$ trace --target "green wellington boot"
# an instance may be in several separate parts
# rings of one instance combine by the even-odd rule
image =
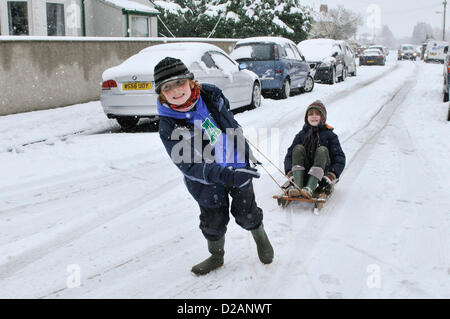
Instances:
[[[224,262],[224,251],[225,235],[217,241],[208,241],[208,249],[211,254],[211,256],[202,262],[192,267],[191,271],[196,275],[204,275],[215,269],[216,269],[222,266]]]
[[[315,176],[309,175],[308,181],[306,186],[301,190],[301,195],[305,197],[310,199],[318,186],[319,181]]]
[[[260,261],[264,264],[269,264],[272,262],[274,255],[274,251],[272,246],[265,231],[262,222],[261,225],[256,229],[251,231],[253,237],[255,241],[257,246],[257,250]]]
[[[304,170],[296,170],[292,172],[293,174],[294,182],[298,187],[302,188],[304,183]],[[295,185],[292,185],[289,187],[288,194],[291,197],[297,197],[301,196],[301,192],[300,191]]]

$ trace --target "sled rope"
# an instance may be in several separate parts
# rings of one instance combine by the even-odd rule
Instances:
[[[245,137],[246,142],[262,155],[263,157],[285,177],[286,177],[288,181],[294,185],[300,192],[301,190],[301,188],[291,179],[277,166],[263,153],[254,145],[246,138]],[[286,193],[286,191],[274,178],[260,162],[259,164],[262,168],[263,166],[263,168],[271,178],[278,186],[283,192],[284,193]]]

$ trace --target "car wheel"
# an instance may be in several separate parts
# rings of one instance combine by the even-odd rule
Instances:
[[[258,108],[261,104],[261,90],[260,86],[256,81],[253,86],[252,95],[252,99],[249,109],[253,109]]]
[[[310,76],[308,76],[305,82],[305,86],[303,87],[301,91],[307,93],[311,92],[313,90],[314,86],[314,79]]]
[[[332,85],[336,83],[337,81],[336,74],[336,70],[333,66],[332,68],[332,71],[331,78],[329,82]]]
[[[448,121],[450,121],[450,104],[449,106],[447,120]]]
[[[137,117],[117,117],[116,119],[119,124],[123,130],[129,130],[134,128],[137,124],[139,120],[139,118]]]
[[[449,93],[448,92],[444,92],[443,98],[443,102],[448,102],[449,100]]]
[[[342,73],[342,75],[339,79],[340,82],[346,81],[345,80],[347,76],[347,72],[348,72],[346,67],[344,67]]]
[[[288,79],[286,79],[284,83],[280,93],[280,97],[283,99],[287,99],[290,95],[290,89],[291,91],[290,84],[290,83]]]

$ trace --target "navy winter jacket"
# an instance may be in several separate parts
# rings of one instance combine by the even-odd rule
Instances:
[[[224,184],[223,176],[223,172],[226,168],[211,160],[205,159],[202,155],[199,161],[198,154],[206,154],[205,150],[209,145],[209,141],[201,138],[202,143],[194,143],[194,138],[195,134],[202,134],[202,131],[194,128],[194,125],[183,119],[160,115],[167,112],[160,112],[159,134],[167,152],[176,166],[180,169],[184,176],[184,181],[187,188],[190,193],[201,206],[210,207],[220,207],[226,205],[228,199]],[[211,84],[202,84],[201,89],[201,96],[217,125],[224,133],[227,128],[235,129],[235,135],[242,134],[242,129],[229,110],[229,102],[222,93],[219,88]],[[245,142],[245,159],[248,166],[251,152],[247,143]],[[172,136],[175,132],[183,132],[183,134],[176,134]],[[178,160],[171,155],[173,151]],[[184,153],[185,150],[189,150],[189,154]],[[183,160],[179,160],[182,156]],[[181,130],[174,132],[177,129]]]
[[[328,149],[330,157],[331,163],[330,167],[327,167],[325,171],[331,171],[335,173],[338,178],[344,169],[346,161],[345,155],[342,149],[337,135],[333,132],[333,128],[326,124],[325,125],[319,124],[319,134],[320,146],[324,146]],[[292,152],[294,147],[299,144],[303,144],[306,134],[305,125],[302,130],[296,135],[291,145],[288,149],[284,162],[285,174],[292,170]]]

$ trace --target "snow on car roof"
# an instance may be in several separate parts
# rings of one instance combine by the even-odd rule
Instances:
[[[305,40],[300,42],[297,46],[302,54],[304,55],[307,61],[317,61],[322,60],[332,55],[333,48],[333,44],[336,44],[335,40],[329,39],[311,39],[309,40]]]
[[[205,51],[213,50],[225,53],[222,49],[214,45],[205,43],[185,42],[181,42],[179,43],[172,43],[155,45],[144,49],[129,58],[119,65],[106,70],[101,77],[106,80],[128,75],[131,73],[142,74],[153,74],[154,67],[163,59],[166,57],[171,57],[180,59],[188,68],[195,62],[201,62],[201,57]]]
[[[248,43],[265,42],[273,42],[278,44],[283,45],[287,43],[290,43],[295,45],[293,41],[292,40],[281,37],[251,37],[249,38],[242,39],[238,41],[237,41],[236,45],[244,43]]]

